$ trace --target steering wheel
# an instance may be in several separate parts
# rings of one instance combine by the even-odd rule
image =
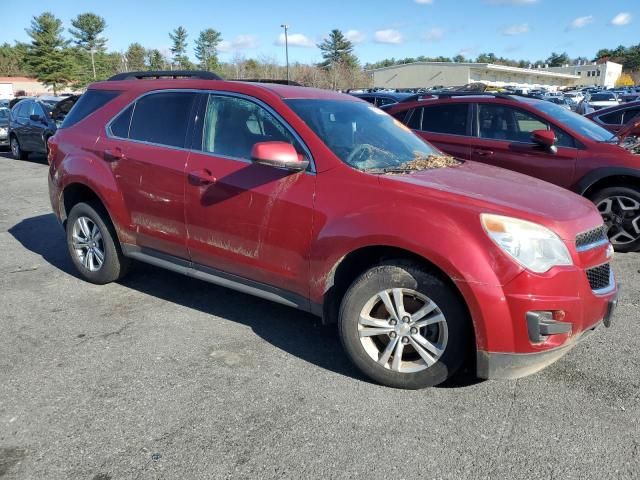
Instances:
[[[361,154],[366,152],[370,153],[378,149],[370,144],[360,144],[350,153],[346,159],[346,163],[352,165],[356,164],[356,161]]]

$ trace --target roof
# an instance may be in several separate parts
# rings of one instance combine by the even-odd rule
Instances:
[[[396,65],[368,70],[369,72],[373,72],[400,68],[418,65],[456,67],[479,68],[490,70],[524,74],[545,76],[569,79],[579,79],[579,76],[570,74],[552,71],[544,68],[524,68],[488,63],[456,62],[413,62],[404,64]]]
[[[353,96],[327,90],[270,83],[260,83],[237,81],[190,79],[186,78],[172,79],[161,78],[157,79],[115,80],[98,82],[90,85],[90,89],[111,90],[121,90],[137,92],[145,92],[154,90],[177,89],[222,90],[239,92],[244,91],[248,93],[258,90],[267,91],[285,99],[301,99],[305,98],[316,99],[354,100]]]

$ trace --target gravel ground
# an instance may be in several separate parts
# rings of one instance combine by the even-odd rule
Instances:
[[[98,287],[79,280],[67,255],[63,234],[48,206],[45,160],[14,161],[3,155],[0,164],[0,479],[65,479],[334,478],[455,479],[466,478],[531,479],[640,478],[640,254],[617,254],[614,267],[624,288],[613,328],[599,330],[549,369],[520,381],[478,382],[465,375],[445,387],[416,391],[392,390],[368,382],[348,363],[333,329],[321,327],[314,317],[288,308],[151,267],[138,265],[122,283]]]

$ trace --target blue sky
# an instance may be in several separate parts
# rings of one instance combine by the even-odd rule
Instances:
[[[469,0],[370,0],[366,2],[346,0],[225,0],[57,0],[53,2],[38,0],[21,0],[0,29],[0,43],[29,40],[24,30],[29,24],[31,17],[49,9],[69,27],[71,18],[80,13],[90,11],[106,17],[109,50],[125,50],[129,43],[138,41],[148,48],[169,49],[168,32],[180,24],[189,31],[189,53],[193,59],[193,41],[200,30],[210,27],[219,30],[224,38],[221,55],[223,60],[229,60],[237,53],[248,58],[271,57],[284,64],[284,48],[281,44],[281,23],[289,23],[290,61],[315,62],[321,58],[316,45],[333,27],[343,30],[356,43],[356,52],[363,63],[391,57],[454,55],[461,53],[471,58],[482,52],[493,52],[497,55],[532,60],[546,58],[551,51],[566,51],[572,56],[592,57],[599,48],[612,48],[620,44],[628,46],[640,42],[640,0]]]

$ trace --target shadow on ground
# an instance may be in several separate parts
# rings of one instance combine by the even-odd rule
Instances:
[[[188,277],[146,264],[136,263],[129,275],[120,282],[124,286],[154,297],[249,326],[255,334],[271,344],[294,356],[323,368],[360,380],[366,380],[351,364],[341,347],[335,327],[322,325],[319,318],[297,310]],[[69,257],[63,230],[52,213],[24,219],[9,229],[9,233],[27,249],[39,255],[51,265],[68,274],[79,277]],[[457,388],[472,385],[479,382],[472,373],[470,366],[441,386],[445,388]]]

